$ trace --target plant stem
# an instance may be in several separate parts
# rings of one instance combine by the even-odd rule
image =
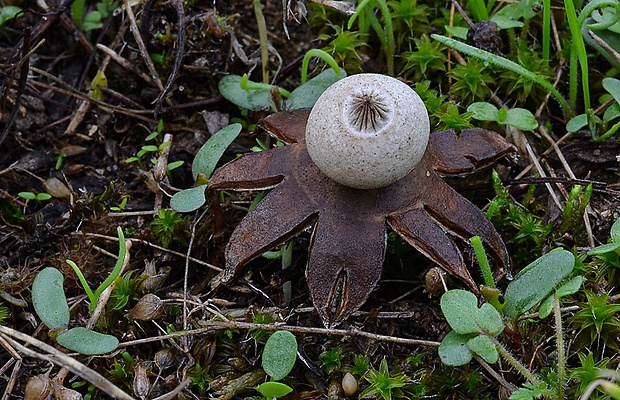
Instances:
[[[495,345],[498,351],[510,365],[518,371],[525,378],[532,383],[536,385],[540,385],[541,381],[525,366],[510,353],[506,349],[494,336],[488,335],[491,339]]]
[[[470,0],[469,3],[471,10],[472,13],[477,22],[479,22],[483,20],[488,20],[489,18],[488,12],[483,0]]]
[[[92,312],[96,307],[97,302],[99,297],[104,290],[113,283],[120,273],[125,259],[126,253],[126,246],[124,234],[121,227],[117,227],[117,232],[119,239],[119,253],[117,261],[114,268],[108,277],[101,284],[96,290],[94,294],[95,301],[90,303],[89,310]]]
[[[575,54],[579,62],[581,71],[583,96],[584,100],[584,106],[585,110],[590,109],[590,98],[588,78],[588,66],[587,55],[583,38],[579,24],[573,0],[564,0],[567,18],[572,38],[571,55],[571,63],[574,62],[573,54]],[[571,74],[570,78],[571,82],[577,80],[577,77]],[[571,68],[571,73],[575,71],[577,68]],[[573,109],[575,109],[575,104],[572,104]]]
[[[563,334],[563,329],[561,315],[557,293],[554,293],[554,306],[553,304],[555,320],[556,344],[558,355],[558,378],[557,399],[564,399],[564,385],[566,377],[565,352]]]
[[[302,84],[306,82],[308,73],[308,68],[310,59],[314,57],[319,58],[327,63],[335,72],[337,76],[341,76],[341,71],[337,63],[331,55],[324,51],[319,49],[310,49],[304,56],[302,63],[301,80]]]
[[[473,236],[470,240],[477,260],[482,273],[485,284],[486,285],[492,288],[496,288],[495,282],[493,276],[488,259],[481,240],[480,236]]]
[[[263,83],[268,84],[269,82],[269,76],[267,68],[269,56],[267,33],[267,29],[265,19],[263,14],[260,0],[254,0],[253,5],[258,27],[260,44],[261,49],[261,53],[262,75]]]
[[[349,30],[357,18],[360,17],[360,31],[363,35],[368,28],[362,26],[366,25],[362,21],[364,16],[366,17],[377,34],[385,50],[386,55],[387,71],[388,75],[394,76],[394,64],[395,44],[391,13],[385,0],[376,0],[383,17],[385,28],[382,27],[374,13],[374,7],[370,7],[370,0],[362,0],[356,8],[355,12],[350,18],[347,25]]]
[[[71,266],[77,276],[87,295],[91,304],[96,303],[96,298],[93,292],[80,269],[79,268],[74,262],[70,260],[66,260],[67,264]]]
[[[609,129],[609,130],[602,135],[600,136],[598,140],[601,141],[608,138],[614,134],[620,127],[620,122],[619,122],[615,124]]]
[[[248,75],[244,74],[240,82],[240,87],[244,90],[269,90],[275,87],[279,92],[281,96],[286,98],[290,97],[290,92],[286,89],[271,85],[267,83],[263,83],[250,81]]]
[[[385,0],[378,0],[379,9],[380,9],[384,20],[385,30],[385,41],[383,44],[385,49],[387,66],[387,72],[389,76],[394,76],[394,64],[395,44],[393,28],[392,23],[392,17],[386,2]]]
[[[550,53],[550,41],[551,9],[551,0],[543,0],[543,22],[542,51],[543,61],[547,67],[549,65]]]

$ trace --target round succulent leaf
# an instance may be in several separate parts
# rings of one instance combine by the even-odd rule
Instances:
[[[63,286],[64,277],[60,271],[52,267],[48,267],[39,272],[35,278],[32,287],[32,300],[35,311],[43,323],[50,329],[60,328],[68,325],[70,318],[70,314]]]
[[[15,6],[10,5],[0,8],[0,25],[5,22],[16,17],[18,14],[22,12],[22,8]]]
[[[337,81],[347,76],[343,68],[341,71],[341,75],[339,77],[332,68],[324,71],[292,91],[287,103],[287,108],[291,109],[312,108],[322,93],[330,86]]]
[[[503,320],[501,315],[494,306],[488,303],[484,303],[478,310],[478,311],[474,316],[476,322],[480,329],[489,334],[496,336],[504,329],[504,325]]]
[[[539,308],[538,315],[540,319],[544,319],[548,317],[553,309],[554,296],[548,296],[548,297],[544,299],[541,303]]]
[[[297,342],[295,337],[290,331],[276,331],[270,336],[265,345],[262,357],[262,366],[265,372],[275,380],[280,380],[287,376],[292,369],[295,363],[297,355]]]
[[[257,389],[260,393],[268,399],[278,398],[283,397],[293,391],[291,387],[283,383],[277,382],[266,382],[259,385]]]
[[[593,248],[587,252],[587,255],[593,256],[594,255],[600,255],[616,251],[620,246],[620,242],[612,242],[614,243],[610,243],[599,246]]]
[[[620,80],[619,80],[615,78],[607,78],[603,79],[603,86],[612,96],[616,101],[618,103],[620,103]]]
[[[603,122],[606,124],[615,119],[619,117],[620,117],[620,104],[618,103],[612,103],[605,111],[603,115]]]
[[[501,323],[501,318],[493,306],[486,304],[483,310],[478,308],[478,298],[472,293],[464,290],[456,289],[447,292],[441,297],[440,304],[444,315],[447,321],[454,331],[460,334],[466,334],[477,333],[488,328],[495,332],[498,328],[497,327],[498,316]],[[491,321],[484,320],[491,317]]]
[[[250,90],[246,90],[241,87],[241,83],[242,77],[238,75],[228,75],[220,80],[218,88],[222,96],[234,104],[240,107],[248,110],[252,110],[259,107],[272,107],[271,93],[269,89]]]
[[[556,292],[559,298],[573,294],[577,292],[580,288],[583,283],[586,279],[584,276],[579,275],[571,279],[559,287]]]
[[[618,218],[614,223],[611,228],[610,231],[610,236],[612,241],[615,242],[620,242],[620,218]]]
[[[466,345],[469,350],[483,358],[484,360],[490,364],[494,364],[498,361],[499,355],[495,346],[491,339],[485,335],[479,335],[467,341]]]
[[[496,23],[499,29],[503,29],[518,28],[524,26],[524,23],[520,21],[517,21],[509,17],[501,15],[497,16],[498,13],[494,15],[491,19],[491,21]]]
[[[227,148],[237,137],[241,131],[242,127],[240,123],[233,123],[221,129],[213,135],[205,142],[196,155],[192,164],[192,173],[195,180],[201,172],[203,174],[208,178],[211,176],[217,164]]]
[[[575,116],[569,120],[566,126],[566,130],[569,132],[576,132],[578,131],[587,125],[587,115],[585,114],[581,114]]]
[[[196,210],[206,203],[205,191],[207,185],[201,185],[196,187],[180,191],[173,195],[170,201],[170,206],[176,211],[181,213],[194,211]]]
[[[69,330],[59,333],[56,339],[60,345],[70,350],[86,355],[95,355],[108,353],[115,350],[118,346],[119,342],[117,338],[113,336],[93,331],[83,327],[76,327]]]
[[[438,351],[441,360],[445,365],[452,366],[460,366],[469,363],[473,357],[473,352],[467,347],[467,343],[472,337],[472,335],[461,335],[451,330],[444,338],[439,346]]]
[[[475,102],[470,105],[467,109],[468,112],[473,112],[473,118],[477,120],[488,121],[495,121],[500,122],[499,120],[498,109],[493,105],[489,103],[485,102]]]
[[[555,293],[559,298],[576,293],[580,288],[582,284],[585,280],[585,277],[581,276],[576,276],[558,288]],[[548,296],[541,304],[539,308],[539,318],[543,319],[547,317],[552,312],[553,306],[554,296]]]
[[[571,252],[561,249],[550,252],[534,261],[519,272],[512,282],[508,286],[505,293],[506,306],[504,310],[505,315],[511,319],[515,319],[527,311],[550,294],[554,288],[555,289],[559,283],[569,275],[573,269],[575,262],[574,256]]]
[[[529,110],[521,108],[514,108],[506,111],[506,117],[502,124],[504,124],[512,126],[523,131],[528,131],[536,129],[538,126],[538,122],[533,114]]]

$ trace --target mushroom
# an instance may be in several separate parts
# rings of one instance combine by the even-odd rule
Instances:
[[[404,83],[392,77],[376,74],[360,74],[347,77],[330,86],[319,98],[310,113],[306,127],[306,143],[309,155],[313,161],[325,175],[343,185],[360,189],[372,189],[386,186],[397,181],[411,172],[421,159],[427,146],[430,130],[430,124],[426,107],[417,93]]]
[[[410,94],[392,95],[377,75],[365,74],[346,81],[355,83],[351,89],[344,88],[345,82],[335,87],[337,103],[332,104],[327,91],[313,110],[282,111],[259,121],[258,126],[287,145],[266,151],[244,155],[217,169],[209,183],[208,190],[253,190],[273,188],[265,197],[234,229],[226,249],[226,268],[221,282],[226,283],[234,279],[249,262],[266,251],[284,243],[305,229],[312,228],[306,275],[311,298],[324,324],[329,327],[337,325],[362,306],[380,278],[385,254],[388,226],[423,254],[477,292],[477,286],[465,265],[461,252],[453,240],[454,236],[466,240],[477,234],[496,263],[496,280],[509,269],[509,256],[503,241],[482,211],[445,183],[440,176],[467,174],[488,166],[516,149],[496,133],[477,128],[444,131],[425,136],[422,128],[429,125],[427,117],[419,116],[413,126],[401,131],[411,145],[392,146],[392,152],[410,152],[415,143],[422,152],[421,158],[407,153],[398,173],[390,167],[378,174],[374,169],[384,160],[358,162],[356,167],[342,174],[332,172],[333,165],[326,154],[327,164],[319,167],[322,152],[334,150],[335,144],[312,126],[321,121],[333,127],[348,123],[362,133],[344,140],[370,139],[371,145],[355,144],[359,153],[366,156],[376,152],[379,158],[388,159],[390,151],[378,151],[377,137],[390,138],[387,128],[412,116],[398,110],[412,106],[403,97],[417,104],[419,98]],[[330,108],[334,109],[314,122],[309,122],[312,115],[318,113],[320,107]],[[367,182],[338,183],[355,174]],[[383,139],[383,145],[389,146],[401,139]],[[341,148],[332,163],[346,156]],[[373,84],[364,85],[358,83],[368,77]],[[340,129],[331,134],[347,137]]]

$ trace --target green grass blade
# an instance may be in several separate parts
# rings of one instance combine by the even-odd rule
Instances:
[[[584,42],[577,16],[573,0],[564,0],[567,18],[572,38],[571,54],[571,63],[574,59],[572,52],[576,53],[577,58],[579,62],[581,71],[584,106],[585,110],[590,109],[590,98],[588,76],[588,64],[586,51]],[[572,74],[570,77],[571,82],[577,80]],[[571,72],[573,72],[574,68],[571,68]]]
[[[111,273],[106,279],[96,290],[94,294],[97,300],[101,294],[106,288],[110,286],[119,275],[121,271],[124,261],[126,254],[126,247],[124,234],[121,227],[117,227],[117,231],[119,239],[119,253],[117,261],[114,268]],[[90,306],[94,309],[93,304]],[[96,301],[94,304],[96,305]]]
[[[66,260],[67,264],[71,266],[77,276],[85,291],[91,303],[96,303],[97,298],[95,296],[87,282],[86,279],[79,268],[74,262],[70,260]]]
[[[543,31],[542,46],[543,60],[545,65],[549,65],[550,53],[550,49],[551,13],[551,0],[543,0]]]

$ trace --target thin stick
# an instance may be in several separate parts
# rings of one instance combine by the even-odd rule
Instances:
[[[206,327],[186,331],[182,331],[171,334],[120,343],[119,348],[123,348],[167,339],[192,335],[197,335],[215,331],[230,329],[242,329],[246,330],[259,329],[272,331],[281,330],[286,330],[295,333],[306,333],[327,335],[357,337],[361,337],[373,340],[404,344],[431,347],[439,347],[439,342],[416,339],[409,339],[391,336],[376,334],[355,329],[346,330],[342,329],[334,329],[311,327],[304,327],[276,324],[260,324],[232,321],[209,321],[201,323]]]
[[[125,239],[135,243],[139,243],[180,257],[186,257],[186,255],[182,253],[172,250],[168,249],[145,240],[134,238]],[[224,269],[214,265],[208,263],[196,258],[192,257],[188,257],[191,261],[201,265],[205,266],[214,270],[221,273]],[[114,240],[118,241],[118,238],[100,234],[84,232],[75,232],[71,235],[81,235],[85,236],[94,237],[104,238],[108,240]],[[150,215],[153,212],[149,212]]]
[[[260,0],[254,0],[253,5],[258,28],[261,52],[262,78],[263,83],[268,84],[269,82],[269,74],[267,69],[269,58],[269,52],[267,34],[267,29],[265,20]]]
[[[135,17],[130,0],[124,0],[125,11],[129,20],[130,25],[130,29],[138,46],[141,56],[145,64],[157,86],[160,91],[163,91],[164,87],[146,47],[146,46],[140,34],[140,31],[137,25]]]

